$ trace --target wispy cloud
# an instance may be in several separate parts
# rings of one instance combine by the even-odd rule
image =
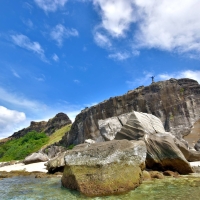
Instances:
[[[57,62],[59,61],[59,57],[55,54],[53,54],[52,59]]]
[[[39,75],[41,76],[35,77],[36,80],[41,82],[45,81],[45,75],[43,74]]]
[[[97,45],[104,48],[110,48],[112,45],[110,40],[107,36],[102,34],[98,32],[95,32],[94,37],[94,39]]]
[[[148,72],[144,71],[143,74],[143,76],[141,77],[136,78],[135,80],[127,81],[126,80],[126,84],[130,87],[128,88],[133,88],[139,86],[149,84],[151,80],[150,78],[154,75],[153,74],[152,72]]]
[[[74,37],[79,35],[78,31],[77,30],[72,28],[73,29],[69,29],[65,27],[61,24],[57,24],[59,25],[55,25],[57,26],[53,28],[50,34],[51,38],[57,42],[58,46],[62,46],[63,42],[64,39],[69,37],[74,36]]]
[[[17,72],[13,69],[11,69],[13,75],[18,78],[21,78]]]
[[[60,8],[64,7],[66,3],[69,0],[34,0],[37,5],[46,12],[54,12],[59,8]]]
[[[80,81],[76,79],[72,81],[75,83],[78,84],[80,83]]]
[[[14,43],[16,45],[22,48],[26,49],[35,53],[38,54],[43,61],[47,61],[46,60],[43,48],[41,46],[38,42],[32,41],[26,36],[22,34],[18,34],[14,35],[11,35],[12,40]]]
[[[185,70],[183,71],[179,71],[171,73],[162,73],[155,76],[155,81],[166,80],[168,80],[172,78],[178,79],[183,78],[188,78],[196,80],[200,83],[200,70]],[[131,81],[126,81],[126,84],[131,88],[133,88],[142,85],[147,85],[151,83],[151,77],[155,75],[154,74],[153,72],[145,72],[144,71],[143,76]]]
[[[108,57],[115,60],[119,60],[122,61],[128,59],[130,56],[130,54],[125,52],[116,52],[118,53],[110,54]]]
[[[27,26],[30,28],[33,28],[34,26],[33,22],[29,19],[22,19],[22,22]]]
[[[171,78],[177,78],[175,79],[184,78],[190,78],[196,80],[200,83],[200,70],[193,71],[191,70],[187,70],[185,71],[181,71],[173,73],[169,74],[171,73],[165,73],[161,74],[160,73],[158,77],[162,80],[167,80]]]
[[[47,106],[45,104],[37,102],[37,101],[27,99],[27,98],[23,96],[13,92],[9,92],[5,89],[1,87],[0,88],[0,101],[2,101],[8,104],[10,104],[14,106],[15,107],[24,108],[22,109],[31,110],[33,112],[41,110],[46,110]]]

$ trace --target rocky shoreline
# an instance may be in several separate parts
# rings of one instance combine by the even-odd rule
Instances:
[[[200,133],[198,130],[200,100],[199,102],[200,86],[196,81],[189,79],[170,79],[169,81],[154,83],[147,87],[141,87],[129,92],[124,96],[112,98],[97,105],[84,110],[78,115],[69,132],[67,132],[60,142],[55,144],[48,148],[49,154],[42,150],[26,157],[23,163],[16,163],[10,173],[11,175],[35,175],[36,178],[44,177],[58,176],[62,175],[61,182],[63,186],[69,189],[76,190],[82,194],[90,197],[116,195],[127,192],[134,189],[147,180],[160,179],[167,177],[179,178],[185,175],[195,174],[200,172],[200,151],[198,151],[198,139]],[[186,135],[190,135],[192,132],[193,141],[187,139]],[[8,170],[9,166],[0,167],[0,171]],[[28,166],[37,165],[31,168],[29,173]],[[73,147],[67,150],[60,145],[67,147]],[[34,163],[39,161],[42,166],[38,168],[39,163]],[[16,172],[17,166],[21,166],[18,170],[19,173]],[[193,142],[197,142],[195,146]]]

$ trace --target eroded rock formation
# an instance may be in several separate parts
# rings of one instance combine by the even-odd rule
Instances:
[[[192,173],[193,171],[190,165],[187,161],[182,153],[176,145],[173,138],[169,135],[165,133],[159,133],[155,135],[150,135],[146,134],[144,138],[145,143],[147,148],[147,152],[146,163],[147,168],[159,170],[163,171],[168,170],[176,171],[181,174],[185,174]]]
[[[101,120],[112,117],[116,117],[123,114],[132,112],[133,111],[137,111],[152,114],[158,117],[162,122],[164,126],[166,131],[170,132],[178,138],[189,134],[194,123],[200,119],[200,86],[197,81],[190,79],[185,78],[183,79],[171,79],[167,81],[162,81],[154,83],[146,87],[142,86],[123,95],[112,98],[82,111],[76,118],[69,133],[64,136],[61,142],[62,145],[68,146],[72,144],[78,144],[82,143],[87,139],[92,139],[98,142],[107,140],[106,136],[102,134],[99,129],[98,121]]]
[[[17,132],[16,132],[11,136],[8,138],[19,138],[23,136],[29,132],[31,131],[42,132],[46,133],[47,135],[51,135],[52,133],[66,125],[70,124],[72,123],[68,116],[66,114],[62,113],[58,113],[58,114],[47,122],[43,121],[39,122],[36,122],[32,121],[29,127],[23,129]]]
[[[142,179],[142,171],[145,165],[144,164],[146,156],[146,147],[144,141],[133,141],[123,140],[117,141],[115,140],[106,142],[91,144],[82,144],[77,146],[72,150],[66,152],[65,157],[65,167],[62,179],[62,184],[64,187],[77,190],[87,196],[97,196],[117,194],[125,192],[133,189],[141,183]]]

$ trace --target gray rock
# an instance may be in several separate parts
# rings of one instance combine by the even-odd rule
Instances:
[[[23,162],[25,163],[23,164],[28,164],[40,162],[44,162],[49,160],[48,156],[46,154],[38,153],[34,153],[30,155],[25,158]]]
[[[150,134],[163,133],[165,132],[162,122],[157,117],[150,114],[137,112],[132,112],[129,116],[127,121],[121,129],[121,130],[116,133],[115,139],[123,139],[136,140],[142,137],[146,134]]]
[[[142,171],[144,168],[145,164],[144,164],[146,156],[146,147],[144,141],[132,141],[122,140],[118,141],[114,140],[113,141],[91,144],[82,144],[77,146],[72,150],[66,152],[65,157],[65,167],[62,179],[62,185],[67,188],[74,189],[79,191],[85,195],[90,196],[97,196],[117,194],[131,190],[138,186],[142,180]]]
[[[196,151],[200,151],[200,138],[195,145],[194,147]]]
[[[56,157],[55,157],[47,162],[46,167],[47,165],[47,169],[49,173],[62,172],[63,172],[65,164],[64,157],[66,153],[67,152],[63,152],[61,153]]]
[[[135,111],[152,114],[159,118],[162,122],[166,131],[170,132],[180,139],[181,137],[189,134],[193,125],[200,119],[199,112],[200,114],[200,86],[197,81],[190,79],[184,78],[186,79],[178,79],[180,80],[173,79],[157,82],[145,87],[140,87],[130,91],[124,95],[111,98],[96,105],[86,109],[81,112],[76,118],[69,133],[63,139],[61,142],[63,145],[68,146],[72,144],[78,144],[82,143],[87,139],[92,139],[96,141],[103,141],[105,140],[100,131],[98,125],[98,120],[104,120],[112,117],[116,117],[122,114],[128,113]]]
[[[53,145],[49,146],[45,148],[40,151],[42,153],[47,154],[48,158],[51,159],[58,156],[59,154],[66,151],[66,148],[65,148],[61,146],[60,146]]]
[[[147,150],[146,166],[151,169],[159,170],[163,171],[168,170],[176,171],[181,174],[185,174],[192,173],[193,171],[190,165],[182,153],[176,145],[174,141],[173,137],[170,136],[170,134],[162,133],[154,135],[148,135],[150,134],[145,135],[144,140],[146,144]]]
[[[103,137],[106,141],[110,141],[114,139],[117,132],[121,130],[122,126],[122,124],[120,122],[118,117],[111,117],[113,118],[109,118],[104,120],[100,120],[98,121],[100,132]]]

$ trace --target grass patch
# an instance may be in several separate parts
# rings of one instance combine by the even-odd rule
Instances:
[[[71,128],[71,124],[69,125],[67,125],[56,131],[51,135],[49,136],[49,140],[43,147],[42,145],[42,149],[46,148],[48,146],[60,141],[67,131],[68,132]]]
[[[49,141],[49,137],[44,133],[38,133],[35,131],[31,131],[24,136],[18,139],[14,139],[6,142],[5,143],[0,145],[0,162],[15,160],[21,160],[23,159],[30,154],[37,151],[45,144]]]

